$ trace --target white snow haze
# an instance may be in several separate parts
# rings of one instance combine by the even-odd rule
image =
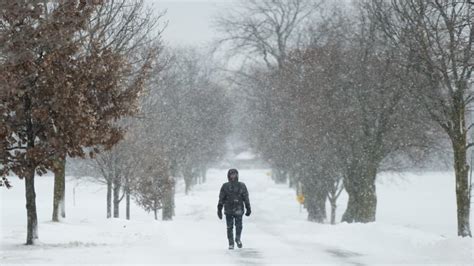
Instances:
[[[474,221],[473,198],[474,126],[474,1],[352,0],[143,0],[143,7],[140,0],[72,1],[0,1],[0,207],[0,265],[224,265],[249,266],[282,265],[474,265],[474,243],[470,232]],[[236,217],[243,216],[242,248],[234,237],[228,239],[227,213],[232,206]],[[100,13],[94,4],[109,6],[118,14]],[[167,12],[152,26],[152,16]],[[72,10],[79,23],[63,14]],[[238,181],[229,173],[229,169],[238,169]],[[248,190],[250,205],[245,201],[245,186]],[[37,212],[37,232],[33,220]]]

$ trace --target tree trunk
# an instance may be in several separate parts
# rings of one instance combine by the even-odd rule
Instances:
[[[332,199],[330,199],[331,207],[331,224],[334,225],[336,224],[336,208],[337,210],[336,200]]]
[[[36,164],[34,164],[35,158],[29,158],[28,153],[26,159],[29,165],[25,178],[25,195],[26,199],[27,219],[27,238],[26,245],[34,245],[34,239],[38,239],[38,226],[36,206],[36,196],[34,183]],[[26,111],[26,115],[27,151],[29,151],[35,147],[35,141],[36,137],[34,133],[32,120],[31,117],[31,99],[27,93],[24,97],[24,107]]]
[[[172,218],[174,214],[174,183],[171,179],[169,185],[167,188],[164,193],[163,198],[162,220],[166,221],[167,220],[172,220]]]
[[[470,226],[470,192],[468,172],[469,172],[469,166],[467,165],[466,156],[467,151],[466,146],[466,138],[465,134],[460,134],[453,140],[454,158],[454,166],[456,181],[456,192],[457,210],[457,214],[458,236],[467,237],[472,237]]]
[[[325,195],[316,195],[312,196],[308,197],[309,198],[304,200],[309,202],[306,205],[306,206],[308,213],[308,221],[319,223],[323,223],[326,218],[326,209],[325,204],[327,196]],[[320,194],[322,193],[318,193],[316,194]]]
[[[192,177],[186,176],[184,176],[185,186],[185,195],[189,195],[188,194],[191,189],[192,185]]]
[[[112,210],[112,182],[111,180],[107,180],[107,218],[111,218]]]
[[[175,181],[173,177],[172,176],[171,182],[172,180],[171,198],[170,196],[171,202],[171,207],[170,207],[172,211],[172,212],[171,216],[174,217],[175,215]]]
[[[342,218],[342,222],[347,222],[349,223],[356,222],[367,223],[376,221],[376,211],[377,203],[375,179],[376,175],[376,170],[372,170],[368,171],[363,171],[354,174],[344,179],[344,185],[349,197],[347,208]],[[364,172],[369,174],[363,174]]]
[[[202,183],[205,183],[206,182],[207,168],[204,166],[202,166],[201,169],[201,177]]]
[[[65,167],[66,163],[65,156],[59,156],[55,163],[54,178],[54,182],[53,205],[53,210],[52,219],[55,223],[59,221],[59,214],[63,218],[65,218]]]
[[[34,182],[35,173],[35,169],[31,169],[25,178],[25,194],[26,198],[27,220],[27,238],[26,245],[34,245],[34,239],[38,239],[38,226],[37,217],[36,204],[35,200],[36,198]]]
[[[113,217],[115,218],[119,218],[119,212],[120,196],[120,192],[121,186],[120,182],[116,176],[113,182]]]
[[[194,181],[193,178],[193,170],[189,167],[184,166],[183,170],[182,171],[183,176],[185,183],[185,194],[188,195],[189,191],[190,191]]]
[[[297,182],[295,181],[297,180],[296,176],[296,172],[295,170],[291,170],[291,172],[290,170],[288,175],[289,183],[289,188],[295,188]]]
[[[62,218],[66,218],[65,203],[65,193],[66,189],[65,172],[65,165],[66,161],[64,161],[64,171],[63,169],[64,180],[62,188],[62,199],[61,203],[59,207],[60,211],[60,214]]]
[[[173,213],[173,209],[171,204],[165,204],[167,205],[163,205],[162,214],[162,219],[163,221],[167,221],[172,220]]]
[[[126,192],[126,219],[129,220],[130,220],[130,191],[127,187]]]
[[[154,219],[157,220],[158,220],[158,210],[156,209],[154,209]]]
[[[198,184],[199,179],[199,175],[198,171],[194,170],[191,170],[190,175],[192,185],[194,185]]]
[[[323,223],[326,218],[326,207],[327,191],[325,191],[323,186],[309,185],[303,185],[303,194],[305,195],[305,199],[304,204],[308,212],[308,221],[320,223]]]

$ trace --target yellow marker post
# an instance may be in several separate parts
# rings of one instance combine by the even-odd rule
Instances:
[[[298,194],[297,196],[297,200],[300,204],[304,204],[305,198],[303,194]]]

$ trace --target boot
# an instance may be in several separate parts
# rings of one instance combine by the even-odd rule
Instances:
[[[240,241],[242,230],[242,225],[240,224],[239,223],[236,227],[236,234],[235,241],[237,245],[238,248],[242,248],[242,242]]]
[[[243,246],[241,241],[239,240],[241,239],[236,239],[235,242],[236,243],[238,248],[242,248]]]
[[[234,242],[233,229],[232,227],[228,227],[227,230],[227,234],[229,245],[229,250],[234,249]]]

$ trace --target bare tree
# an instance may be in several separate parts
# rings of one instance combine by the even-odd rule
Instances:
[[[415,0],[408,0],[404,1],[394,0],[390,2],[380,1],[366,2],[365,6],[371,13],[378,26],[383,32],[385,36],[405,59],[400,62],[401,66],[406,68],[413,72],[412,81],[418,85],[411,90],[413,97],[419,98],[424,109],[429,115],[444,131],[451,141],[454,157],[454,165],[456,184],[458,235],[463,237],[472,236],[470,226],[470,190],[468,174],[467,152],[474,144],[469,141],[469,132],[473,125],[468,119],[469,113],[474,97],[472,87],[473,81],[472,74],[474,66],[473,53],[474,29],[474,6],[472,1],[440,0],[421,1]]]
[[[272,82],[279,74],[278,70],[282,69],[288,56],[289,51],[298,45],[302,29],[308,26],[321,5],[322,1],[300,0],[285,1],[281,0],[274,1],[270,0],[258,1],[243,1],[236,8],[216,19],[216,29],[225,36],[218,41],[218,46],[228,48],[229,55],[243,55],[246,59],[246,68],[234,73],[236,86],[241,93],[238,97],[244,97],[250,109],[255,111],[248,115],[259,120],[255,124],[260,129],[247,131],[243,135],[249,137],[248,141],[255,147],[257,151],[272,166],[272,178],[278,183],[287,182],[288,174],[293,171],[293,165],[287,159],[292,153],[294,145],[290,133],[293,126],[286,117],[293,116],[292,111],[286,108],[287,106],[280,103],[285,102],[282,95],[286,92],[282,91],[274,92],[282,86],[273,86]],[[241,119],[238,123],[247,125],[241,128],[249,128],[248,121],[257,121],[253,119]],[[281,143],[281,149],[274,149],[274,143]],[[262,64],[265,68],[259,69]]]
[[[130,217],[130,200],[131,188],[137,177],[137,171],[140,169],[143,158],[142,151],[136,148],[137,141],[133,132],[127,132],[125,139],[109,150],[101,151],[90,163],[95,172],[100,174],[96,176],[99,182],[107,184],[107,218],[113,217],[118,219],[120,202],[121,202],[125,196],[127,201],[126,216],[128,220]],[[129,127],[129,131],[134,130]]]
[[[229,50],[232,54],[244,54],[249,57],[256,55],[270,68],[275,67],[275,62],[277,67],[281,68],[287,56],[288,51],[297,41],[298,30],[317,10],[322,1],[304,0],[250,0],[240,2],[240,6],[228,13],[224,14],[216,19],[216,29],[225,36],[217,43],[230,45]]]

